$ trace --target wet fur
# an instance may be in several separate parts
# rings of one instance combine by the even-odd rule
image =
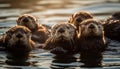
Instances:
[[[103,57],[102,56],[102,52],[104,52],[105,51],[107,46],[106,45],[105,39],[104,36],[104,30],[103,32],[102,26],[100,22],[96,20],[92,19],[90,19],[83,21],[80,25],[80,29],[81,27],[80,31],[81,31],[78,44],[78,50],[80,53],[80,58],[83,63],[85,63],[86,66],[97,66],[101,65],[101,62]],[[97,27],[100,33],[94,33],[97,31],[95,31],[91,33],[87,33],[89,30],[90,32],[89,28],[86,33],[85,31],[85,29],[86,29],[88,28],[86,28],[90,23],[94,25],[95,27],[96,25],[96,29]],[[101,25],[100,27],[102,28],[99,28],[98,27],[99,25]],[[96,30],[95,28],[94,30]]]
[[[47,40],[49,33],[49,32],[45,27],[38,23],[37,17],[36,19],[34,16],[33,16],[29,14],[25,14],[20,16],[19,17],[17,21],[17,25],[20,25],[28,27],[32,32],[32,40],[36,42],[37,43],[43,43]],[[23,19],[26,18],[30,20],[28,22],[24,22]]]
[[[78,37],[77,38],[77,33],[75,27],[73,25],[66,23],[59,23],[61,24],[57,24],[53,26],[51,31],[51,35],[45,43],[45,46],[44,44],[43,49],[50,50],[51,50],[51,53],[58,54],[72,54],[76,51],[74,50],[76,46],[76,42]],[[60,29],[61,26],[62,28],[62,29],[66,30],[67,27],[71,28],[67,30],[71,30],[70,29],[74,30],[74,31],[70,33],[74,35],[70,35],[67,37],[66,38],[63,36],[68,36],[66,35],[62,36],[64,37],[62,40],[62,37],[59,37],[60,33],[56,32],[56,31]],[[69,32],[66,33],[69,34]]]
[[[105,36],[111,39],[120,41],[120,36],[119,38],[120,32],[120,12],[117,12],[115,13],[107,19],[104,21],[104,24]]]
[[[8,53],[8,58],[12,59],[19,60],[27,59],[31,50],[33,50],[35,47],[35,45],[33,41],[32,42],[30,35],[31,37],[31,31],[27,28],[23,26],[16,26],[11,28],[7,31],[6,32],[4,36],[3,34],[3,37],[1,39],[2,44],[5,48],[7,53]],[[17,35],[18,32],[22,32],[23,37],[20,39],[20,42],[17,37],[14,36]]]
[[[77,12],[73,14],[70,18],[68,22],[74,24],[77,28],[78,31],[79,29],[79,24],[83,21],[87,19],[92,19],[93,18],[92,14],[86,11],[79,11],[81,12]]]

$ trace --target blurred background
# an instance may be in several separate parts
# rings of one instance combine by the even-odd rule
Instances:
[[[93,14],[93,15],[95,19],[103,20],[107,18],[114,13],[120,11],[120,0],[0,0],[0,32],[1,34],[7,30],[11,27],[15,26],[16,24],[16,19],[17,19],[19,15],[24,14],[31,14],[35,16],[40,20],[38,21],[42,24],[45,24],[51,26],[57,23],[62,22],[67,22],[71,15],[76,12],[83,10],[87,11]],[[30,59],[30,61],[34,62],[36,64],[29,66],[13,66],[7,65],[3,62],[6,60],[5,54],[2,52],[0,52],[0,68],[3,69],[51,69],[49,68],[55,69],[57,68],[62,69],[66,67],[68,69],[79,69],[80,63],[76,62],[70,63],[53,63],[52,61],[54,60],[49,52],[42,52],[41,54],[41,50],[39,51],[35,51],[32,55],[35,57]],[[113,42],[109,45],[110,49],[111,50],[104,53],[104,57],[103,64],[107,65],[105,66],[107,67],[99,68],[100,69],[104,69],[102,68],[109,69],[120,69],[120,43],[115,41],[116,42]]]
[[[75,12],[77,12],[81,10],[85,10],[91,12],[94,16],[95,18],[103,20],[104,19],[109,16],[113,13],[119,11],[120,11],[120,0],[98,0],[100,1],[96,0],[0,0],[0,23],[0,27],[3,26],[1,27],[13,26],[15,22],[15,21],[19,15],[27,13],[27,14],[31,14],[37,17],[40,21],[40,23],[42,23],[52,25],[59,22],[64,22],[68,20],[71,15]],[[5,22],[7,22],[7,24],[6,26]],[[5,23],[4,24],[1,24],[1,23]]]

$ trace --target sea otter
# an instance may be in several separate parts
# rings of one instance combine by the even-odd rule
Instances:
[[[79,23],[80,23],[85,20],[88,19],[93,19],[93,15],[90,13],[86,11],[81,11],[74,13],[70,18],[68,22],[74,24],[77,28],[78,31],[79,29]]]
[[[45,27],[38,23],[38,22],[37,18],[29,14],[24,14],[20,16],[19,17],[17,20],[17,25],[25,26],[31,30],[32,34],[32,40],[37,43],[39,44],[44,43],[47,39],[49,35],[49,32]]]
[[[120,36],[119,38],[120,34],[120,12],[117,12],[115,13],[106,20],[104,21],[105,23],[104,24],[105,36],[111,39],[115,40],[120,41]]]
[[[78,48],[77,48],[80,53],[80,57],[81,61],[82,62],[86,65],[84,66],[99,66],[101,65],[102,57],[102,52],[105,51],[105,50],[107,46],[106,47],[106,42],[104,36],[104,32],[102,24],[97,20],[91,19],[87,19],[89,20],[86,20],[80,23],[79,28],[80,28],[79,30],[80,32],[81,30],[79,39],[78,44]]]
[[[45,43],[45,46],[44,44],[43,49],[50,50],[51,50],[51,53],[60,55],[61,54],[72,54],[76,51],[74,50],[76,46],[77,37],[78,38],[75,26],[71,25],[73,24],[65,23],[59,23],[55,25],[54,25],[51,30],[51,35],[47,40]]]
[[[35,48],[35,44],[31,39],[31,31],[27,28],[23,26],[16,26],[9,29],[9,30],[5,32],[5,34],[1,39],[1,41],[4,43],[2,43],[6,50],[7,54],[8,61],[9,60],[11,60],[10,62],[12,62],[12,60],[14,61],[19,63],[24,62],[28,59],[29,55],[30,52]]]

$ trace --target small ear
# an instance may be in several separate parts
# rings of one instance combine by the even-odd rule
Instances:
[[[12,30],[9,30],[5,32],[5,37],[9,37],[9,39],[12,35]]]
[[[16,20],[17,24],[18,26],[20,22],[19,20]]]
[[[8,35],[10,34],[10,31],[6,31],[5,34]]]
[[[68,21],[68,23],[73,23],[74,19],[73,14]]]

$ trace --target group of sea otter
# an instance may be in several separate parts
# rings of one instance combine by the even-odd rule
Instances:
[[[80,59],[85,65],[90,66],[95,66],[93,65],[100,66],[101,64],[102,56],[102,52],[106,51],[107,45],[105,37],[107,37],[111,39],[120,41],[120,36],[119,38],[120,32],[120,12],[115,13],[106,20],[102,21],[96,20],[94,19],[92,14],[88,12],[84,11],[80,11],[73,14],[68,21],[69,22],[63,23],[58,23],[51,27],[51,28],[50,32],[47,27],[42,25],[43,24],[39,24],[38,19],[33,16],[29,14],[25,14],[18,17],[17,22],[17,26],[15,26],[11,28],[7,31],[5,33],[0,39],[0,46],[3,46],[8,54],[7,58],[15,61],[16,62],[20,63],[20,61],[22,62],[28,59],[29,54],[34,48],[38,48],[39,45],[42,44],[41,48],[46,50],[50,50],[51,52],[52,53],[58,55],[72,55],[78,53],[80,54]]]

